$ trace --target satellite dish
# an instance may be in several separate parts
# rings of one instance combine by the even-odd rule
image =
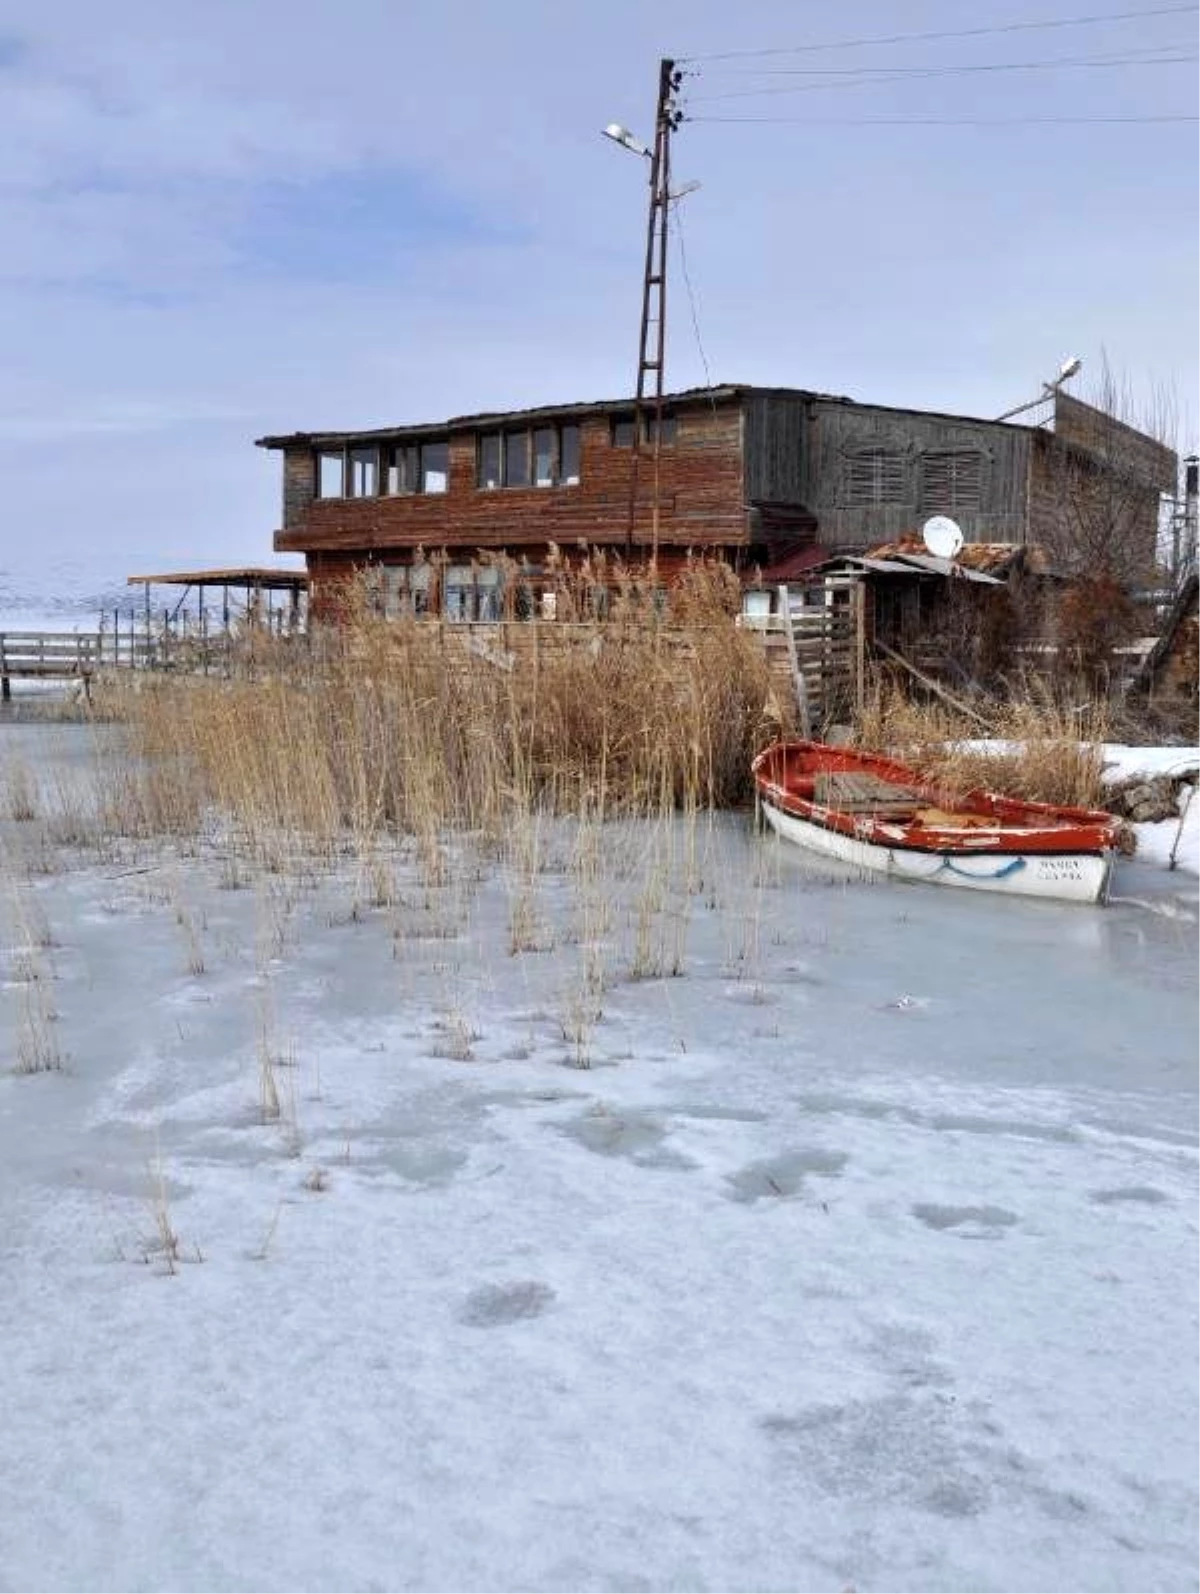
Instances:
[[[931,554],[944,559],[953,559],[964,545],[964,539],[961,529],[952,518],[942,515],[935,515],[926,521],[922,528],[922,536],[926,547]]]

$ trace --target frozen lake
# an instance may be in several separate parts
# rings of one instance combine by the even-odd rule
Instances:
[[[1111,906],[1098,909],[849,880],[754,832],[746,815],[670,825],[540,826],[515,839],[527,866],[448,843],[440,882],[408,848],[279,875],[233,867],[218,845],[63,850],[45,837],[57,790],[86,775],[93,754],[84,729],[1,726],[0,760],[26,759],[44,785],[38,818],[4,821],[4,1030],[13,1059],[37,1027],[63,1067],[0,1079],[1,1404],[9,1480],[0,1509],[0,1588],[1187,1589],[1196,1588],[1197,877],[1136,861],[1119,864]],[[173,1276],[154,1247],[156,1207],[180,1242]]]

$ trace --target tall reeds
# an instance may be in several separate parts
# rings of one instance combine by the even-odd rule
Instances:
[[[661,813],[665,802],[684,808],[721,806],[745,794],[754,727],[767,694],[765,662],[754,640],[731,624],[728,572],[701,564],[689,568],[668,612],[661,612],[652,580],[625,572],[604,618],[584,618],[583,596],[574,601],[581,618],[471,626],[427,619],[382,620],[373,613],[364,587],[327,632],[258,658],[252,673],[227,679],[179,675],[142,681],[119,702],[137,757],[124,761],[107,794],[106,824],[139,832],[200,826],[204,814],[220,813],[266,865],[284,866],[289,847],[363,856],[385,832],[410,834],[434,884],[446,828],[472,830],[511,856],[529,839],[538,812],[585,812],[602,792],[605,813]],[[577,578],[587,591],[594,571]],[[574,613],[564,596],[557,613]]]

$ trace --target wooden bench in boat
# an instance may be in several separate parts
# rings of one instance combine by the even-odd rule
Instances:
[[[816,776],[814,784],[814,800],[823,806],[852,814],[868,814],[891,818],[912,817],[923,800],[916,790],[897,783],[889,782],[869,773],[848,771],[820,773]]]

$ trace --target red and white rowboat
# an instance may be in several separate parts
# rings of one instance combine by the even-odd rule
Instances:
[[[772,743],[755,758],[752,768],[763,816],[779,835],[803,847],[856,866],[893,877],[994,892],[1096,903],[1105,901],[1121,829],[1118,819],[1102,811],[1023,801],[978,789],[953,799],[907,767],[883,756],[801,740]]]

